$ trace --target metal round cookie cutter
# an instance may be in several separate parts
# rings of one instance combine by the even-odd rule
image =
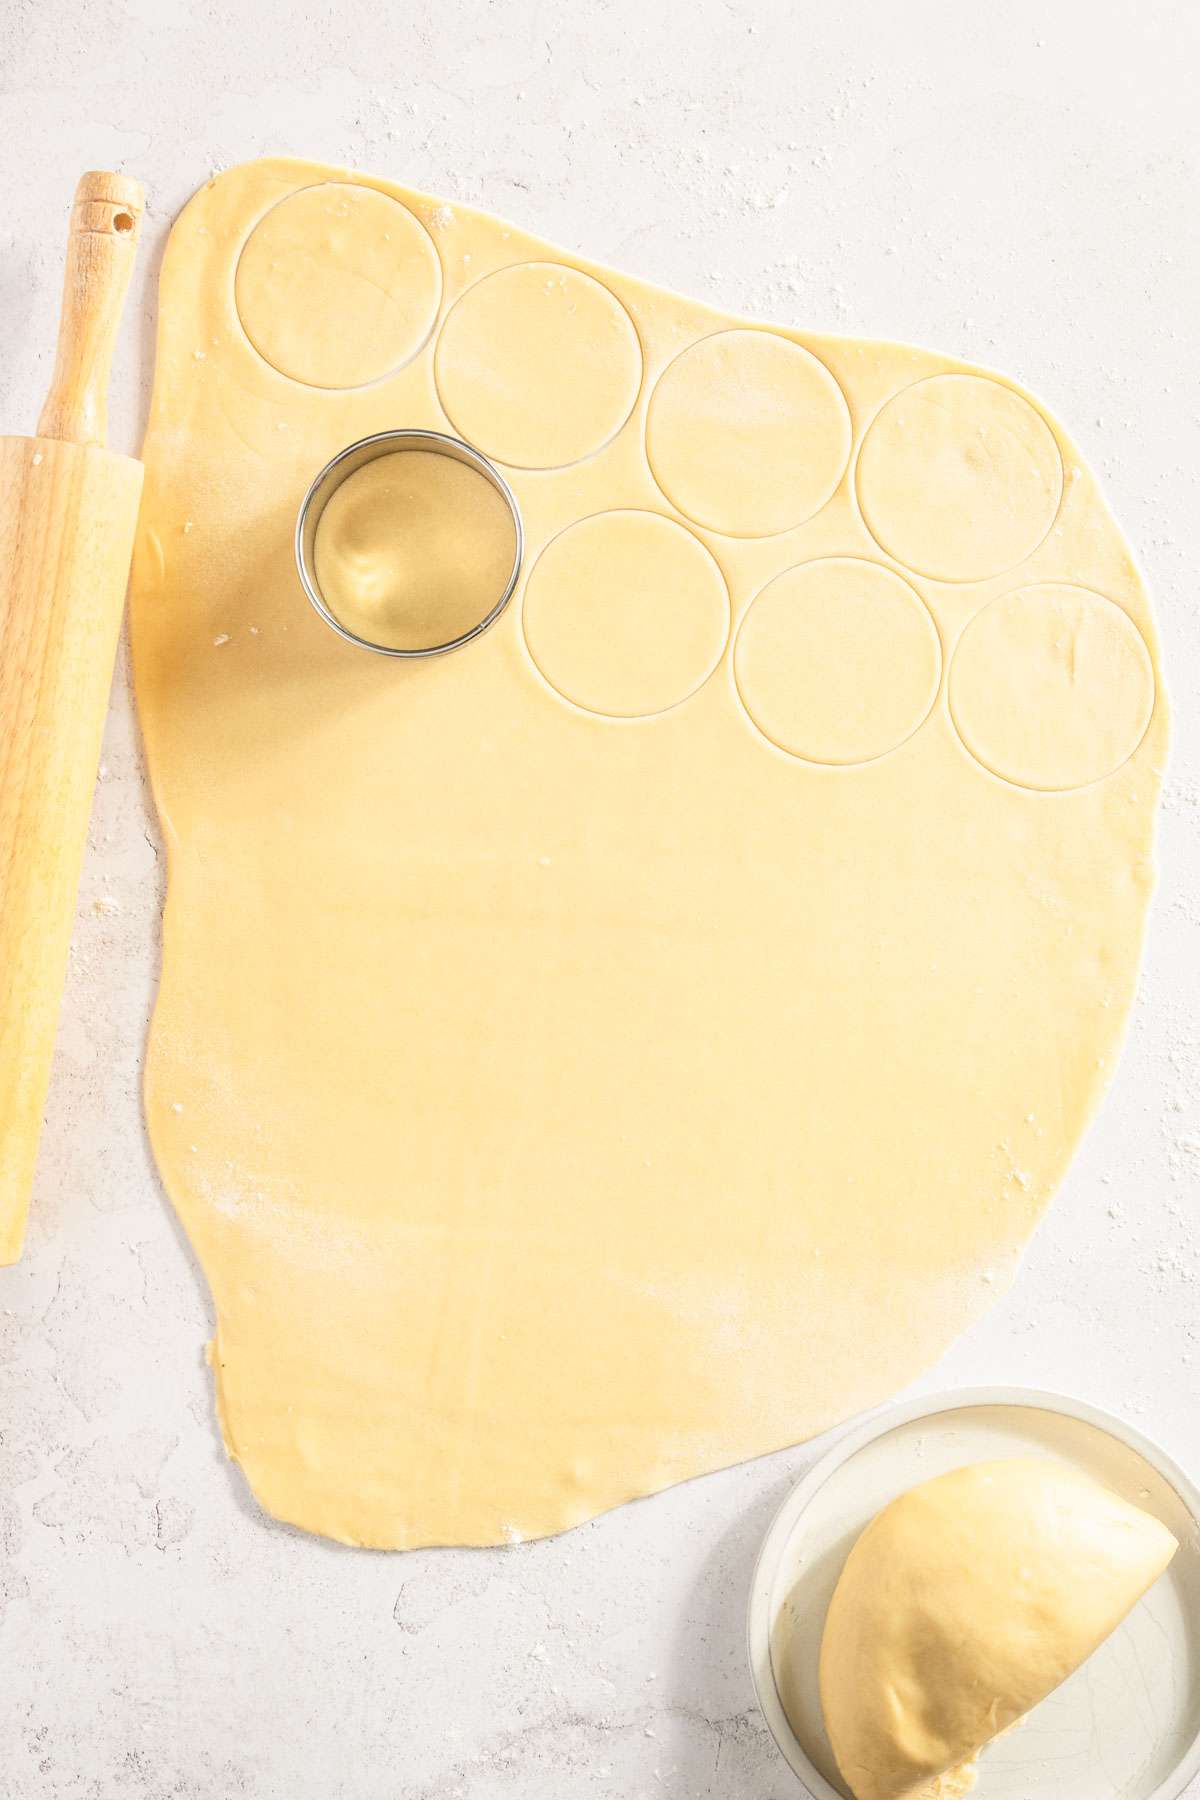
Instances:
[[[515,591],[523,560],[524,530],[518,503],[506,481],[487,457],[463,440],[439,432],[417,429],[383,431],[358,440],[338,452],[315,477],[301,502],[295,532],[295,559],[301,583],[317,614],[346,641],[380,654],[407,659],[430,657],[458,649],[481,635],[501,615]],[[447,641],[414,648],[400,648],[372,641],[350,630],[327,606],[316,575],[314,552],[317,529],[327,502],[342,482],[371,460],[406,450],[433,452],[467,465],[488,481],[505,502],[513,522],[515,539],[512,569],[504,589],[485,616],[466,631]]]

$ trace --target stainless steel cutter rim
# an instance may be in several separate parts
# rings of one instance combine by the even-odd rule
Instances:
[[[438,656],[459,649],[483,634],[502,614],[515,592],[524,558],[524,527],[518,503],[508,483],[490,459],[468,442],[450,434],[418,428],[398,428],[371,434],[347,445],[333,456],[311,481],[299,508],[294,536],[294,555],[301,584],[316,613],[345,641],[381,655],[408,660]],[[468,630],[445,642],[411,649],[381,644],[352,631],[332,612],[323,597],[311,558],[317,525],[332,492],[359,467],[379,456],[408,449],[432,450],[472,467],[489,482],[505,502],[513,522],[515,538],[513,565],[505,587],[490,611]],[[358,461],[339,473],[352,458]]]

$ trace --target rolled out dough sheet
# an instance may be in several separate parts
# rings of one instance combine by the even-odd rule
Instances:
[[[158,1166],[212,1288],[217,1322],[211,1353],[224,1438],[264,1508],[313,1531],[372,1546],[494,1543],[557,1531],[639,1494],[809,1436],[898,1389],[1004,1290],[1109,1075],[1136,978],[1166,724],[1149,603],[1131,557],[1071,439],[1019,386],[926,350],[757,326],[580,260],[483,214],[356,173],[270,159],[222,173],[190,202],[169,241],[133,608],[138,697],[170,865],[161,986],[149,1047],[145,1102]],[[500,462],[524,509],[529,551],[516,597],[493,630],[456,655],[409,665],[343,643],[305,604],[291,561],[294,513],[314,471],[351,439],[397,425],[454,431]]]

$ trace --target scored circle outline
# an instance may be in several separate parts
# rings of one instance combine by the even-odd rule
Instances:
[[[538,674],[557,698],[584,715],[617,723],[632,723],[664,716],[688,702],[705,687],[724,660],[732,634],[732,603],[727,578],[715,555],[686,523],[647,508],[623,507],[600,510],[568,523],[546,542],[530,568],[521,598],[520,621],[524,648]],[[555,674],[547,665],[554,657],[547,657],[544,643],[540,656],[531,640],[530,623],[531,595],[535,592],[539,571],[544,575],[548,557],[572,535],[602,526],[607,521],[629,520],[654,522],[663,532],[698,553],[706,575],[715,576],[714,593],[720,593],[723,615],[720,633],[702,663],[691,670],[681,691],[646,708],[615,710],[611,701],[604,706],[571,691],[571,672]]]
[[[232,285],[233,311],[245,341],[264,365],[283,378],[316,393],[352,392],[376,386],[412,363],[430,341],[436,327],[444,292],[444,271],[436,242],[422,220],[401,200],[384,189],[362,181],[329,180],[310,183],[284,194],[254,219],[240,245],[233,268]],[[247,318],[238,290],[244,260],[259,234],[279,212],[308,195],[335,188],[344,188],[358,195],[368,195],[396,209],[403,220],[406,233],[412,228],[411,242],[428,249],[428,266],[436,275],[434,289],[425,307],[421,326],[387,362],[361,380],[332,382],[312,380],[275,360],[269,349],[269,332],[257,332]]]
[[[822,359],[807,346],[769,327],[734,323],[711,332],[683,346],[659,373],[649,394],[643,438],[644,455],[653,480],[667,503],[697,528],[739,541],[753,542],[782,535],[809,522],[831,501],[845,477],[854,453],[854,422],[852,410],[840,382]],[[672,488],[660,467],[664,454],[651,448],[655,429],[655,410],[665,392],[669,399],[672,381],[677,380],[680,365],[726,339],[760,340],[795,355],[795,367],[813,371],[829,399],[836,395],[836,412],[844,433],[835,469],[815,491],[787,521],[753,529],[716,522],[714,517],[703,517],[693,496],[685,502]],[[728,433],[733,429],[727,421],[725,425],[709,423],[709,433]],[[697,423],[697,433],[706,429],[703,423]]]
[[[1136,755],[1150,728],[1158,701],[1158,684],[1153,657],[1141,628],[1123,606],[1103,593],[1074,582],[1047,580],[1031,582],[1008,590],[986,602],[968,621],[954,646],[947,673],[947,711],[957,739],[973,762],[996,780],[1025,793],[1051,795],[1079,793],[1112,777]],[[1018,601],[1067,594],[1116,623],[1144,684],[1141,710],[1134,728],[1123,735],[1121,752],[1072,781],[1037,779],[1028,771],[1014,773],[1015,758],[1002,768],[1005,757],[990,746],[988,755],[973,739],[962,718],[962,699],[955,697],[956,678],[962,680],[964,646],[970,652],[972,633],[995,619],[1000,611]],[[994,690],[996,679],[996,658],[989,659],[989,686]]]
[[[548,257],[535,257],[504,265],[482,276],[456,298],[443,319],[432,352],[432,377],[441,407],[454,430],[495,462],[516,470],[540,472],[571,467],[591,459],[613,442],[633,416],[645,377],[645,354],[641,338],[629,309],[608,283],[586,269]],[[626,389],[628,398],[599,431],[566,455],[538,461],[505,453],[513,447],[487,441],[490,433],[461,418],[463,404],[461,396],[454,400],[447,394],[447,374],[441,360],[472,307],[477,307],[484,291],[504,281],[534,270],[560,271],[603,297],[629,332],[626,347],[631,352]],[[562,372],[564,386],[550,399],[551,416],[561,419],[564,410],[563,391],[569,391],[570,368]],[[544,376],[544,339],[536,366],[539,374]]]
[[[926,600],[908,580],[887,565],[854,554],[835,554],[795,564],[774,576],[754,594],[736,630],[733,649],[734,688],[751,728],[776,750],[798,762],[827,769],[860,769],[883,760],[914,738],[934,713],[945,673],[946,655],[937,622]],[[817,754],[814,747],[800,748],[776,716],[769,719],[775,701],[759,698],[757,711],[747,688],[754,685],[743,665],[748,630],[762,629],[763,608],[782,598],[785,606],[794,604],[797,597],[787,591],[797,578],[814,577],[818,583],[823,574],[840,574],[846,570],[867,574],[877,591],[904,605],[908,618],[920,619],[919,635],[924,641],[930,662],[916,703],[907,719],[876,746],[859,745],[857,754]],[[794,648],[785,644],[773,654],[775,668],[794,654]],[[808,597],[828,607],[829,597],[817,592]],[[827,625],[821,636],[833,639]],[[852,665],[861,669],[861,656]]]
[[[1009,574],[1037,552],[1047,540],[1060,513],[1067,490],[1066,475],[1061,443],[1053,426],[1039,406],[1013,384],[991,373],[966,368],[934,370],[915,379],[886,397],[870,417],[855,453],[851,484],[859,517],[878,549],[893,562],[913,574],[946,586],[969,586]],[[922,566],[920,558],[903,552],[887,542],[885,534],[873,521],[863,493],[863,459],[869,454],[873,433],[890,409],[922,387],[945,381],[965,381],[995,389],[1022,405],[1039,424],[1052,445],[1057,476],[1057,495],[1040,534],[997,567],[965,574],[943,574]],[[911,448],[901,462],[919,468],[923,464]]]

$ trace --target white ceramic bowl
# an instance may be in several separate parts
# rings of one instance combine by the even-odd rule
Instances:
[[[1168,1571],[1098,1651],[1009,1736],[991,1746],[981,1758],[977,1800],[1176,1800],[1200,1770],[1200,1493],[1163,1452],[1124,1423],[1081,1401],[1032,1390],[997,1388],[952,1392],[890,1408],[844,1435],[789,1496],[766,1536],[752,1583],[749,1623],[751,1669],[760,1706],[781,1753],[816,1800],[848,1800],[823,1729],[817,1686],[819,1646],[829,1599],[846,1557],[859,1532],[886,1503],[921,1481],[973,1461],[1006,1456],[1043,1455],[1073,1465],[1160,1518],[1181,1542]]]

